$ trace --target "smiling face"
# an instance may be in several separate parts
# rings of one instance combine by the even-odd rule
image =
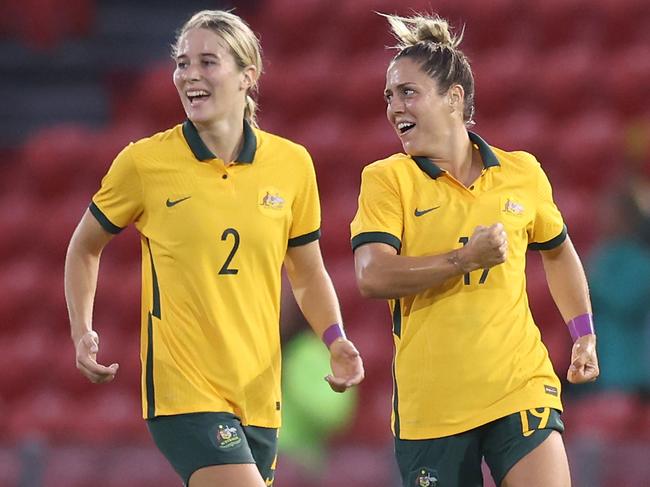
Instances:
[[[453,85],[447,93],[440,95],[437,82],[421,69],[420,64],[407,57],[392,61],[387,70],[385,96],[387,107],[387,117],[401,141],[405,152],[414,156],[429,156],[435,153],[435,149],[448,138],[453,131],[458,129],[458,124],[464,125],[462,114],[462,88],[458,85]]]
[[[195,124],[207,124],[227,119],[243,118],[247,91],[251,86],[255,70],[252,66],[242,69],[237,64],[229,47],[219,35],[208,29],[195,28],[187,30],[179,40],[176,55],[176,68],[173,76],[173,80],[188,118]]]

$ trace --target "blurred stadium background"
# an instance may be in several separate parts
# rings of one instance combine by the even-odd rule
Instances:
[[[0,0],[0,9],[0,226],[0,475],[1,487],[177,486],[181,483],[152,444],[140,415],[138,342],[140,281],[138,240],[132,228],[111,243],[103,257],[94,320],[102,338],[102,360],[122,364],[118,377],[111,385],[93,386],[75,370],[62,286],[64,256],[69,237],[115,154],[128,143],[183,121],[183,113],[170,77],[173,69],[168,48],[176,28],[197,9],[234,7],[261,36],[267,70],[261,79],[261,127],[304,144],[314,156],[323,206],[322,245],[326,262],[339,294],[348,329],[364,356],[368,378],[348,402],[349,422],[326,419],[306,379],[301,424],[295,425],[319,456],[308,461],[295,447],[282,450],[276,486],[397,487],[389,427],[391,342],[388,312],[383,302],[362,301],[355,287],[348,224],[354,214],[361,169],[366,164],[401,149],[385,119],[382,93],[391,40],[384,20],[372,12],[436,11],[459,27],[466,24],[464,50],[471,59],[476,79],[477,131],[492,144],[507,149],[524,149],[536,154],[550,177],[573,239],[586,264],[612,239],[638,240],[650,218],[650,5],[647,0],[255,0],[226,2],[191,0]],[[638,379],[627,383],[607,380],[591,388],[565,387],[567,442],[576,487],[638,487],[650,485],[650,421],[648,339],[650,295],[644,294],[650,275],[642,272],[633,281],[608,291],[605,279],[596,283],[605,296],[621,296],[610,306],[626,309],[625,299],[634,294],[642,312],[626,325],[637,338],[631,362]],[[528,269],[530,302],[560,377],[566,374],[571,341],[548,293],[539,257],[531,254]],[[283,337],[289,346],[304,326],[287,296],[283,313]],[[609,211],[611,198],[623,195],[632,201],[642,218],[624,226],[625,212]],[[614,274],[628,254],[615,257]],[[314,381],[321,381],[325,371],[316,370]]]

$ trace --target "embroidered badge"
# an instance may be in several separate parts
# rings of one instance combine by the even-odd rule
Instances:
[[[279,193],[273,193],[267,190],[260,203],[261,207],[262,206],[269,209],[280,210],[284,208],[285,200],[281,197]]]
[[[241,444],[242,440],[237,429],[233,427],[226,425],[225,426],[220,424],[217,431],[216,435],[216,439],[218,448],[224,449],[228,449],[233,448]]]
[[[421,468],[415,480],[415,487],[436,487],[438,484],[437,472],[433,470],[426,468]]]
[[[509,214],[514,215],[519,215],[523,214],[524,210],[524,206],[521,204],[510,198],[508,198],[503,206],[502,211]]]

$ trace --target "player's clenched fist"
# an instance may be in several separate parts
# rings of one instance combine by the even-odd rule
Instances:
[[[496,223],[490,226],[477,226],[466,245],[458,251],[459,261],[464,271],[469,272],[478,269],[487,269],[502,263],[506,261],[508,246],[508,240],[503,224]]]

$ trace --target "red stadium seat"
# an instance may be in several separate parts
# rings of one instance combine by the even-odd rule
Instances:
[[[29,197],[29,190],[20,181],[28,182],[24,171],[15,171],[6,175],[10,180],[17,183],[14,187],[8,187],[2,194],[0,198],[0,219],[3,229],[4,236],[0,241],[0,262],[8,262],[20,254],[26,255],[38,250],[38,243],[34,236],[34,226],[40,216],[36,209],[38,207],[33,197]]]
[[[55,387],[55,383],[39,389],[35,389],[10,402],[8,414],[6,418],[8,437],[14,444],[24,438],[62,439],[67,437],[71,426],[75,419],[72,413],[74,409],[74,399],[66,396],[65,392]],[[48,370],[45,365],[40,371]]]
[[[30,316],[24,314],[21,320],[11,324],[20,326],[15,333],[4,332],[0,347],[2,351],[0,362],[4,367],[4,371],[0,379],[0,383],[4,398],[12,400],[35,388],[48,384],[56,378],[51,375],[49,361],[52,354],[50,348],[55,339],[54,328],[42,329],[45,319],[54,326],[59,324],[46,313],[42,313],[37,321],[32,321]],[[74,367],[72,347],[70,345],[67,359],[67,363]]]
[[[529,25],[535,25],[537,37],[536,43],[540,50],[550,50],[578,43],[597,43],[601,36],[600,11],[591,0],[549,0],[542,2],[531,2],[527,7],[526,13],[529,17]]]
[[[87,173],[95,174],[93,167],[96,162],[93,142],[95,133],[90,129],[81,125],[67,124],[60,124],[40,131],[30,137],[24,144],[21,156],[22,162],[30,182],[30,190],[43,200],[51,204],[53,199],[66,195],[84,185]]]
[[[617,50],[622,47],[636,44],[640,46],[647,45],[649,31],[648,26],[650,22],[650,13],[646,0],[594,0],[593,5],[600,12],[600,22],[603,47],[612,50]]]
[[[60,195],[56,202],[55,219],[52,214],[52,205],[42,199],[38,208],[39,212],[33,216],[34,220],[38,219],[37,215],[47,215],[51,217],[43,219],[39,222],[41,238],[39,242],[39,250],[48,252],[62,263],[65,257],[67,247],[76,227],[81,219],[89,204],[91,196],[90,187],[84,191],[71,192]]]
[[[0,449],[0,485],[7,486],[13,486],[18,485],[20,475],[22,468],[20,461],[20,458],[16,453],[15,449],[5,448]]]
[[[604,90],[601,71],[594,68],[602,55],[592,45],[570,45],[560,50],[546,50],[544,55],[537,59],[537,68],[533,67],[535,76],[527,87],[534,96],[538,96],[540,105],[546,110],[549,115],[555,117],[568,116],[602,101]],[[530,65],[530,58],[526,61]]]
[[[638,410],[637,419],[638,429],[642,441],[646,442],[646,444],[650,444],[650,401],[646,400],[641,403]]]
[[[269,53],[276,52],[285,54],[297,49],[303,50],[309,50],[327,39],[330,25],[323,20],[327,18],[331,8],[327,3],[319,0],[308,0],[297,2],[290,0],[267,0],[257,12],[257,17],[251,20],[251,26],[260,26],[254,30],[259,32],[265,50]],[[278,33],[291,33],[291,35],[278,35]],[[292,73],[288,69],[286,73]]]
[[[322,487],[339,487],[343,485],[347,487],[369,487],[397,485],[397,482],[392,480],[396,475],[390,437],[380,442],[370,445],[360,447],[348,439],[345,444],[334,448],[325,469]],[[370,425],[371,428],[377,429],[377,425]]]
[[[48,289],[46,280],[42,277],[48,273],[49,264],[35,254],[30,255],[24,255],[11,262],[6,262],[3,266],[3,271],[0,275],[0,288],[2,292],[0,296],[0,309],[3,319],[0,323],[0,330],[6,330],[19,329],[33,309],[37,309],[41,306],[43,298],[48,296],[50,292],[62,291],[59,285],[56,290]]]
[[[142,417],[142,413],[139,396],[117,385],[117,379],[113,383],[99,386],[89,385],[94,389],[82,397],[77,397],[77,404],[74,410],[74,421],[67,433],[69,438],[95,445],[108,444],[127,444],[131,443],[142,444],[147,442],[148,434],[146,424]]]
[[[177,487],[181,483],[178,475],[160,452],[154,446],[149,438],[142,447],[114,449],[108,459],[109,468],[102,480],[102,487],[122,487],[125,479],[129,479],[129,484],[145,487]],[[142,428],[145,428],[144,421],[140,420]]]
[[[149,125],[147,121],[138,118],[120,121],[117,121],[100,132],[94,140],[95,171],[95,175],[89,183],[94,191],[99,188],[101,178],[105,175],[116,156],[130,143],[151,135],[153,130]]]
[[[12,20],[11,24],[16,35],[31,47],[44,50],[51,49],[59,45],[64,39],[85,36],[89,35],[95,16],[95,2],[91,0],[68,0],[64,7],[56,0],[6,0],[4,8]]]
[[[146,125],[153,132],[161,131],[180,123],[185,119],[184,111],[172,78],[174,67],[172,60],[168,60],[146,67],[137,77],[134,87],[125,97],[123,93],[124,87],[120,86],[115,88],[121,91],[119,97],[114,95],[114,118],[117,122],[124,123],[130,120],[137,120]]]
[[[478,116],[488,117],[497,117],[514,109],[531,104],[537,104],[534,91],[531,87],[537,75],[538,66],[529,62],[535,57],[535,53],[526,46],[513,45],[515,46],[506,47],[483,52],[475,60],[470,59],[475,79],[475,104]]]
[[[520,18],[525,14],[526,6],[515,0],[494,0],[487,2],[480,0],[467,0],[461,4],[457,2],[446,2],[459,4],[456,8],[463,8],[458,13],[459,19],[466,24],[465,35],[461,47],[470,57],[473,52],[484,52],[488,49],[501,48],[512,45],[525,44],[530,33],[524,22],[512,22],[513,18]],[[463,24],[457,22],[453,24],[458,34],[462,30]]]
[[[346,172],[346,178],[354,187],[355,197],[358,192],[362,169],[367,165],[375,161],[386,158],[394,154],[403,152],[403,147],[394,130],[383,113],[364,119],[350,121],[346,120],[347,125],[344,131],[344,138],[341,145],[344,149],[345,158],[336,157],[338,164],[343,164]]]
[[[324,200],[322,214],[323,218],[321,226],[322,233],[321,244],[330,259],[338,257],[337,263],[341,260],[345,260],[347,266],[352,270],[352,253],[350,243],[350,229],[349,224],[354,216],[357,206],[357,199],[355,193],[355,189],[350,185],[346,185],[339,188],[340,196],[333,195],[326,202]],[[333,194],[335,190],[333,187],[329,189]],[[325,194],[324,190],[320,193]]]
[[[543,111],[531,109],[515,109],[501,118],[492,117],[489,113],[480,112],[477,117],[476,132],[483,137],[490,144],[508,151],[525,151],[533,154],[543,164],[553,159],[552,144],[547,135],[551,123]]]
[[[353,114],[351,122],[357,127],[367,119],[384,118],[386,110],[386,104],[383,96],[386,80],[386,71],[396,51],[384,49],[381,45],[370,51],[358,51],[340,60],[340,70],[346,75],[336,78],[337,103],[343,113],[348,114]]]
[[[638,403],[636,397],[623,393],[610,391],[595,395],[591,395],[579,400],[575,400],[568,404],[563,416],[568,432],[571,436],[579,436],[596,440],[613,441],[627,439],[634,435],[637,426],[634,422],[638,408]]]
[[[599,204],[596,196],[598,193],[592,188],[578,184],[571,184],[575,181],[568,179],[562,184],[557,183],[554,187],[554,199],[564,218],[571,239],[580,254],[585,255],[591,248],[596,241],[598,236],[598,231],[597,222],[592,218],[585,218],[585,214],[595,214]],[[569,175],[574,172],[565,168],[564,173]]]
[[[321,47],[316,50],[289,56],[282,52],[277,55],[268,54],[266,58],[266,72],[260,80],[260,102],[262,111],[281,111],[290,123],[292,127],[301,123],[303,119],[312,119],[325,107],[329,109],[338,108],[337,103],[340,98],[337,93],[343,81],[343,75],[336,74],[340,63],[337,55],[326,47]]]
[[[627,116],[640,116],[648,107],[648,100],[650,96],[650,58],[647,54],[648,46],[647,42],[643,44],[638,44],[623,50],[614,51],[608,57],[606,62],[609,67],[604,73],[605,92],[615,105],[618,110]]]
[[[647,460],[650,454],[650,449],[647,444],[635,442],[623,442],[610,448],[607,460],[607,466],[603,480],[604,485],[619,485],[627,487],[647,487],[650,475],[650,464]]]
[[[44,474],[43,485],[49,487],[87,487],[91,485],[100,485],[104,487],[118,487],[126,484],[141,487],[176,487],[182,482],[167,461],[150,440],[145,446],[138,446],[109,443],[93,446],[81,442],[74,445],[59,445],[47,451],[48,455]]]
[[[84,487],[95,484],[104,476],[104,463],[105,455],[101,455],[98,451],[91,449],[84,445],[83,447],[69,448],[54,448],[49,451],[49,456],[43,476],[43,484],[49,487]]]
[[[594,192],[606,181],[618,176],[617,170],[621,168],[617,165],[621,152],[621,125],[616,114],[610,111],[592,110],[582,112],[560,124],[556,124],[555,131],[555,136],[559,158],[558,162],[562,168],[562,173],[570,178],[565,180],[575,186],[589,187]]]

